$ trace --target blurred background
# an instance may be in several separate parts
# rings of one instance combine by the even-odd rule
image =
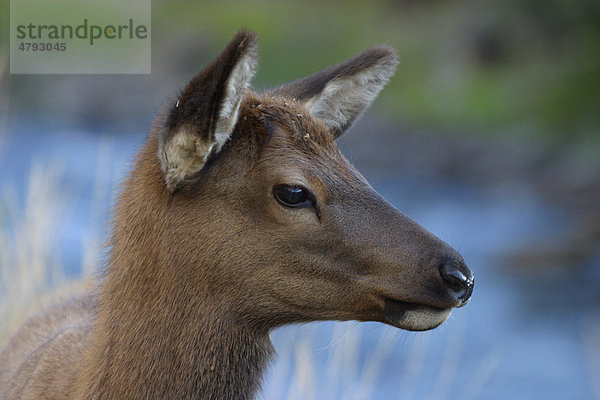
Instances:
[[[338,141],[344,152],[385,198],[461,252],[477,277],[473,300],[435,331],[412,334],[373,323],[318,323],[281,329],[271,335],[280,356],[270,369],[262,396],[266,399],[600,399],[600,4],[597,0],[447,1],[238,2],[152,2],[152,73],[148,75],[9,75],[8,70],[8,1],[1,2],[0,83],[0,336],[43,294],[82,276],[90,276],[101,264],[112,200],[135,152],[144,141],[155,115],[212,57],[216,56],[240,27],[248,27],[260,33],[260,65],[253,87],[267,89],[342,61],[371,46],[385,43],[397,48],[401,62],[393,79],[368,113]]]

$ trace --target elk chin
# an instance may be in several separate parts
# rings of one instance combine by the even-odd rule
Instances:
[[[443,309],[421,304],[412,303],[390,299],[385,299],[385,303],[383,312],[384,316],[384,322],[390,325],[403,329],[413,331],[422,331],[434,329],[443,323],[450,316],[451,308]]]

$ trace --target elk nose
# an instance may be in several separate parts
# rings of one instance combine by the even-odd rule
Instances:
[[[459,301],[458,307],[464,306],[469,300],[472,294],[474,283],[474,278],[472,273],[466,265],[462,262],[450,260],[440,266],[440,274],[445,285],[452,297]]]

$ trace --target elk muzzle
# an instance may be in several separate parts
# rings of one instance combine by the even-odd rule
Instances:
[[[473,292],[474,280],[472,273],[458,252],[421,226],[400,212],[371,189],[362,191],[360,200],[355,200],[352,205],[344,210],[343,219],[346,229],[353,232],[353,236],[344,238],[349,253],[353,254],[354,260],[364,266],[361,270],[367,287],[366,291],[372,293],[378,300],[376,313],[383,322],[403,329],[414,330],[426,330],[435,328],[446,320],[452,309],[464,306],[469,300]],[[353,213],[358,208],[361,213]]]
[[[422,284],[432,293],[437,293],[433,300],[429,299],[422,301],[412,299],[407,301],[389,297],[384,298],[384,322],[404,329],[417,331],[433,329],[445,321],[451,313],[451,309],[462,307],[467,304],[472,294],[474,285],[474,278],[472,273],[459,255],[449,247],[449,256],[443,257],[444,261],[439,267],[439,274],[435,273],[430,276],[429,281]]]

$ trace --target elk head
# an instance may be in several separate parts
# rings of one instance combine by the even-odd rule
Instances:
[[[238,33],[221,55],[192,80],[170,108],[156,135],[156,169],[160,168],[161,192],[168,209],[160,239],[161,246],[169,249],[170,264],[182,278],[182,285],[210,298],[240,319],[271,328],[286,323],[317,320],[347,320],[378,321],[409,330],[425,330],[435,328],[448,317],[452,308],[462,306],[470,299],[474,277],[457,252],[385,201],[339,151],[335,141],[373,101],[393,74],[397,63],[395,52],[387,47],[372,48],[345,62],[269,92],[258,94],[247,89],[257,64],[257,36],[244,30]]]

